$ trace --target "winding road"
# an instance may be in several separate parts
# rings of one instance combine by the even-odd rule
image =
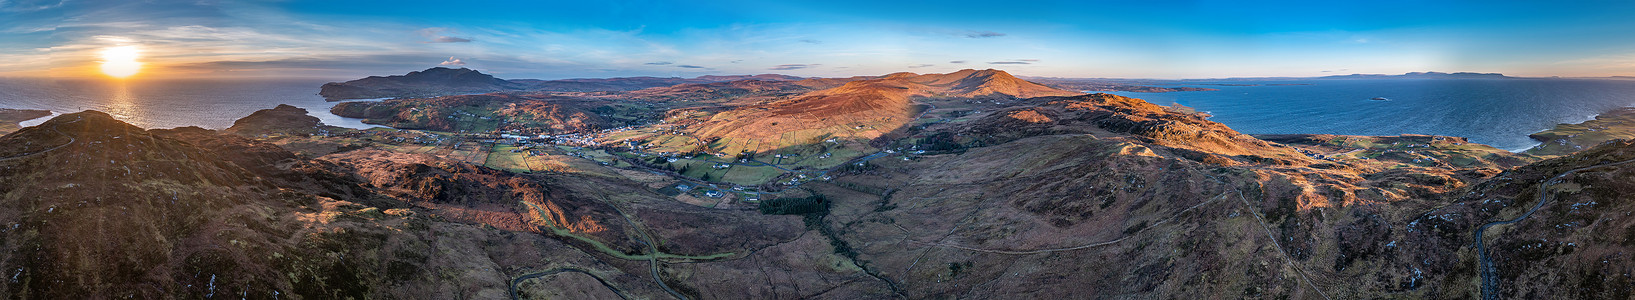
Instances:
[[[1608,166],[1619,165],[1635,162],[1635,159],[1601,164],[1573,169],[1562,173],[1547,180],[1539,187],[1536,197],[1538,201],[1532,208],[1520,216],[1510,220],[1490,222],[1480,226],[1474,235],[1475,243],[1477,248],[1479,268],[1481,279],[1481,291],[1483,299],[1498,299],[1497,288],[1496,268],[1486,250],[1484,240],[1485,231],[1493,226],[1516,223],[1525,219],[1543,207],[1548,201],[1548,189],[1551,185],[1559,183],[1560,179],[1584,170]]]
[[[678,299],[686,300],[690,299],[674,290],[663,281],[659,269],[659,251],[656,247],[655,241],[647,234],[640,224],[633,221],[628,214],[604,197],[600,200],[605,204],[614,209],[632,228],[640,237],[639,242],[647,246],[651,254],[649,259],[652,276],[654,281],[665,291]]]
[[[605,280],[586,270],[577,268],[567,267],[562,267],[524,275],[514,279],[510,282],[509,291],[510,299],[515,300],[519,299],[517,292],[517,286],[524,280],[563,273],[580,273],[591,277],[623,299],[630,299],[624,293]]]
[[[63,133],[56,128],[57,125],[53,125],[50,130],[59,134],[70,138],[69,142],[59,146],[37,152],[12,157],[0,158],[0,162],[15,160],[50,152],[66,147],[75,143],[77,140],[74,136]],[[64,124],[69,124],[81,121],[81,119],[76,119],[72,121],[61,123]]]

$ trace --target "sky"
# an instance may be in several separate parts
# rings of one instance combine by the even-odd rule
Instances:
[[[341,79],[402,73],[438,66],[473,68],[503,78],[543,79],[642,76],[691,76],[770,73],[825,77],[886,74],[895,72],[942,73],[965,69],[1003,69],[1017,75],[1092,78],[1200,78],[1393,74],[1422,71],[1503,73],[1515,76],[1635,76],[1635,1],[1215,1],[764,1],[424,1],[194,0],[190,1],[0,0],[0,77],[97,77],[108,49],[136,49],[137,78],[247,78],[308,77]]]

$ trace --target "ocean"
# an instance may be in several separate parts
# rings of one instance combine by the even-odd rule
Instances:
[[[168,128],[194,126],[212,129],[224,129],[230,127],[234,121],[262,109],[270,109],[282,103],[306,109],[325,124],[351,128],[368,128],[376,126],[362,123],[360,119],[338,117],[328,111],[336,102],[327,102],[317,94],[325,80],[142,80],[120,81],[0,78],[0,108],[51,110],[55,114],[71,113],[87,110],[96,110],[108,113],[118,119],[143,128]],[[24,126],[38,125],[51,117],[25,121]]]
[[[1214,88],[1220,91],[1154,93],[1112,92],[1162,105],[1178,103],[1211,113],[1213,119],[1246,134],[1322,133],[1326,134],[1371,135],[1426,134],[1467,137],[1473,141],[1509,150],[1523,150],[1537,144],[1526,135],[1551,128],[1557,123],[1579,123],[1616,108],[1635,105],[1635,81],[1547,79],[1374,79],[1366,80],[1305,80],[1190,82],[1157,85],[1169,87],[1185,86]],[[0,79],[0,108],[45,109],[60,114],[92,109],[107,112],[121,120],[146,128],[171,128],[191,125],[220,130],[252,112],[285,104],[303,108],[326,124],[352,128],[373,128],[357,119],[338,117],[328,112],[335,102],[327,102],[316,93],[324,80],[140,80],[128,82],[89,80]],[[46,118],[24,122],[25,126],[45,122]],[[1369,100],[1381,96],[1390,101]]]
[[[1110,94],[1144,99],[1152,103],[1163,105],[1177,103],[1213,114],[1211,119],[1248,134],[1294,134],[1299,133],[1361,135],[1425,134],[1466,137],[1474,142],[1514,151],[1524,150],[1538,144],[1526,136],[1550,128],[1559,123],[1577,123],[1593,119],[1597,115],[1617,108],[1635,105],[1635,81],[1559,79],[1367,79],[1363,80],[1301,80],[1191,82],[1155,86],[1212,88],[1220,91],[1154,93],[1114,92]],[[1370,100],[1381,96],[1389,101]]]

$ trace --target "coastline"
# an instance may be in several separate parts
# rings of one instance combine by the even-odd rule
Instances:
[[[311,116],[319,118],[324,125],[363,130],[379,127],[386,128],[392,128],[388,126],[363,123],[363,119],[342,117],[329,112],[327,109],[321,110],[308,109]],[[39,125],[51,119],[65,114],[54,110],[50,110],[50,115],[32,119],[24,120],[17,123],[18,128],[35,126]],[[208,128],[204,126],[194,125],[193,126],[215,130],[221,130],[227,128]]]
[[[49,115],[37,118],[25,120],[18,122],[19,127],[27,127],[36,126],[63,114],[53,110],[52,110]]]
[[[1605,111],[1590,117],[1586,120],[1573,123],[1559,123],[1549,128],[1530,134],[1529,138],[1537,142],[1534,146],[1524,150],[1530,154],[1541,155],[1564,155],[1590,148],[1609,141],[1623,139],[1635,139],[1635,106],[1625,106]]]

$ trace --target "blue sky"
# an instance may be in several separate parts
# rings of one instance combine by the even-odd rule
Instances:
[[[967,68],[999,68],[1021,75],[1066,77],[1195,78],[1322,75],[1427,71],[1497,72],[1526,76],[1635,76],[1635,1],[1354,1],[752,1],[306,1],[110,1],[0,0],[0,76],[93,76],[101,48],[133,45],[141,49],[145,77],[308,77],[341,78],[400,73],[441,65],[472,67],[506,78],[552,78],[777,73],[804,76],[878,75],[894,72],[941,73]]]

